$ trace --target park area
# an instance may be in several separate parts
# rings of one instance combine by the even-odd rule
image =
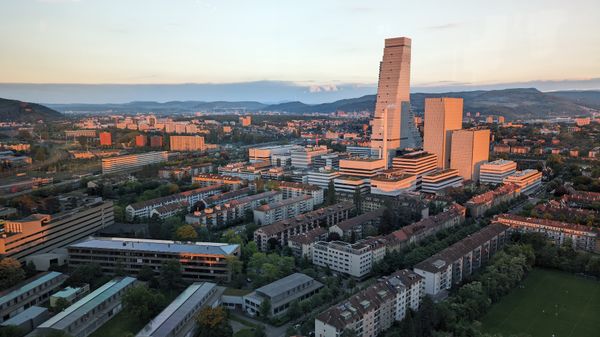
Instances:
[[[483,330],[490,333],[500,333],[506,336],[519,333],[529,334],[533,337],[598,337],[600,329],[600,282],[571,274],[557,271],[541,269],[534,269],[526,278],[523,283],[491,308],[482,320]]]

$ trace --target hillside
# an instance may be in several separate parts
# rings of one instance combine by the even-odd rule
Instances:
[[[58,119],[62,117],[61,113],[42,105],[38,104],[0,98],[0,121],[32,122],[40,120],[47,121]]]
[[[587,91],[561,91],[549,92],[546,94],[553,96],[558,97],[569,100],[581,105],[596,109],[600,109],[600,91],[596,90],[591,90]]]

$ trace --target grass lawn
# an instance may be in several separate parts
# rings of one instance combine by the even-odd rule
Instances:
[[[483,331],[493,333],[501,333],[505,336],[518,333],[525,333],[535,337],[595,337],[600,336],[600,282],[557,271],[539,269],[535,269],[527,276],[522,288],[518,287],[494,305],[482,320]]]
[[[235,337],[250,337],[254,336],[254,331],[250,328],[246,328],[237,332],[232,336]]]
[[[145,323],[141,323],[137,320],[130,317],[124,309],[116,315],[92,334],[90,337],[96,337],[119,336],[125,336],[129,333],[133,334],[134,336],[144,327]]]

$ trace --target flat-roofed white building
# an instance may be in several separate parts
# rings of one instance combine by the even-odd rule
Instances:
[[[386,168],[385,161],[384,159],[356,158],[352,158],[350,159],[346,159],[340,160],[340,174],[343,175],[361,177],[365,177],[369,178],[374,176]]]
[[[314,158],[318,156],[323,155],[329,153],[329,149],[325,146],[309,146],[305,147],[291,150],[291,162],[293,167],[303,169],[307,169],[312,167]]]
[[[357,189],[362,194],[367,194],[370,190],[370,178],[351,176],[343,175],[334,179],[334,186],[336,193],[341,192],[353,194]]]
[[[416,190],[417,182],[417,177],[414,175],[406,174],[401,170],[389,169],[375,176],[370,179],[370,188],[371,194],[375,194],[393,196],[397,196],[401,194]]]
[[[462,186],[463,182],[463,178],[459,174],[458,169],[445,169],[432,172],[427,174],[422,177],[422,182],[421,191],[426,193],[439,194],[443,194],[447,188],[458,187]]]
[[[314,200],[311,196],[305,195],[300,195],[302,196],[284,199],[280,201],[259,206],[259,207],[253,210],[254,220],[255,224],[266,225],[271,224],[275,222],[285,220],[306,212],[314,210]]]
[[[90,335],[115,315],[122,310],[121,299],[126,290],[134,286],[137,280],[131,277],[124,277],[120,278],[116,278],[108,282],[40,325],[35,329],[34,333],[41,334],[60,331],[74,337],[86,337]]]
[[[377,239],[373,238],[368,238],[357,242],[353,244],[341,241],[324,242],[324,241],[317,242],[313,245],[312,254],[312,260],[313,264],[323,267],[328,267],[333,271],[343,273],[358,278],[362,278],[370,273],[374,264],[384,258],[386,251],[385,244]]]
[[[145,326],[135,337],[182,337],[189,336],[197,330],[196,316],[201,309],[207,307],[215,307],[220,304],[220,298],[224,291],[224,287],[219,287],[216,283],[203,282],[198,283],[194,283],[188,287],[162,311]]]
[[[144,166],[155,164],[168,161],[168,151],[157,151],[155,152],[149,152],[138,154],[127,155],[114,157],[104,158],[101,161],[102,169],[102,173],[105,174],[118,173],[142,168]]]
[[[407,174],[416,175],[417,189],[420,189],[422,177],[425,174],[435,171],[437,167],[437,157],[435,154],[424,151],[415,151],[393,158],[392,164],[394,169],[402,169]]]
[[[517,171],[503,180],[504,184],[515,184],[520,188],[520,192],[525,194],[529,194],[537,190],[541,185],[542,173],[536,170],[532,169],[528,169],[521,171]]]
[[[308,184],[317,186],[323,189],[328,189],[330,181],[331,181],[340,176],[339,171],[325,168],[322,168],[317,171],[308,171]]]
[[[485,163],[480,166],[480,171],[479,178],[481,183],[490,184],[502,184],[504,179],[509,176],[515,173],[517,166],[516,162],[508,160],[501,159]]]

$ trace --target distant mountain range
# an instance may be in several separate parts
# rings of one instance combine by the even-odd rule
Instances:
[[[329,103],[315,104],[307,104],[297,101],[270,105],[254,101],[239,101],[235,102],[221,101],[212,102],[194,101],[173,101],[164,103],[145,101],[139,101],[122,104],[49,104],[48,108],[41,105],[5,100],[0,100],[0,120],[15,120],[50,119],[60,117],[57,111],[66,112],[115,113],[157,113],[172,114],[201,111],[228,113],[237,110],[244,110],[249,113],[260,111],[268,111],[295,114],[316,112],[320,113],[365,111],[374,111],[376,95],[367,95],[358,98],[344,99]],[[459,97],[464,99],[464,111],[474,113],[479,112],[483,115],[501,115],[509,120],[538,118],[553,116],[573,116],[589,114],[593,110],[600,110],[600,91],[568,91],[542,92],[533,88],[524,88],[520,89],[486,90],[440,93],[411,93],[411,105],[417,113],[423,113],[425,97]],[[2,102],[13,102],[5,106]],[[24,113],[22,109],[29,111]]]
[[[39,120],[48,121],[61,118],[62,114],[59,112],[43,105],[38,104],[0,98],[0,121],[34,122]]]

